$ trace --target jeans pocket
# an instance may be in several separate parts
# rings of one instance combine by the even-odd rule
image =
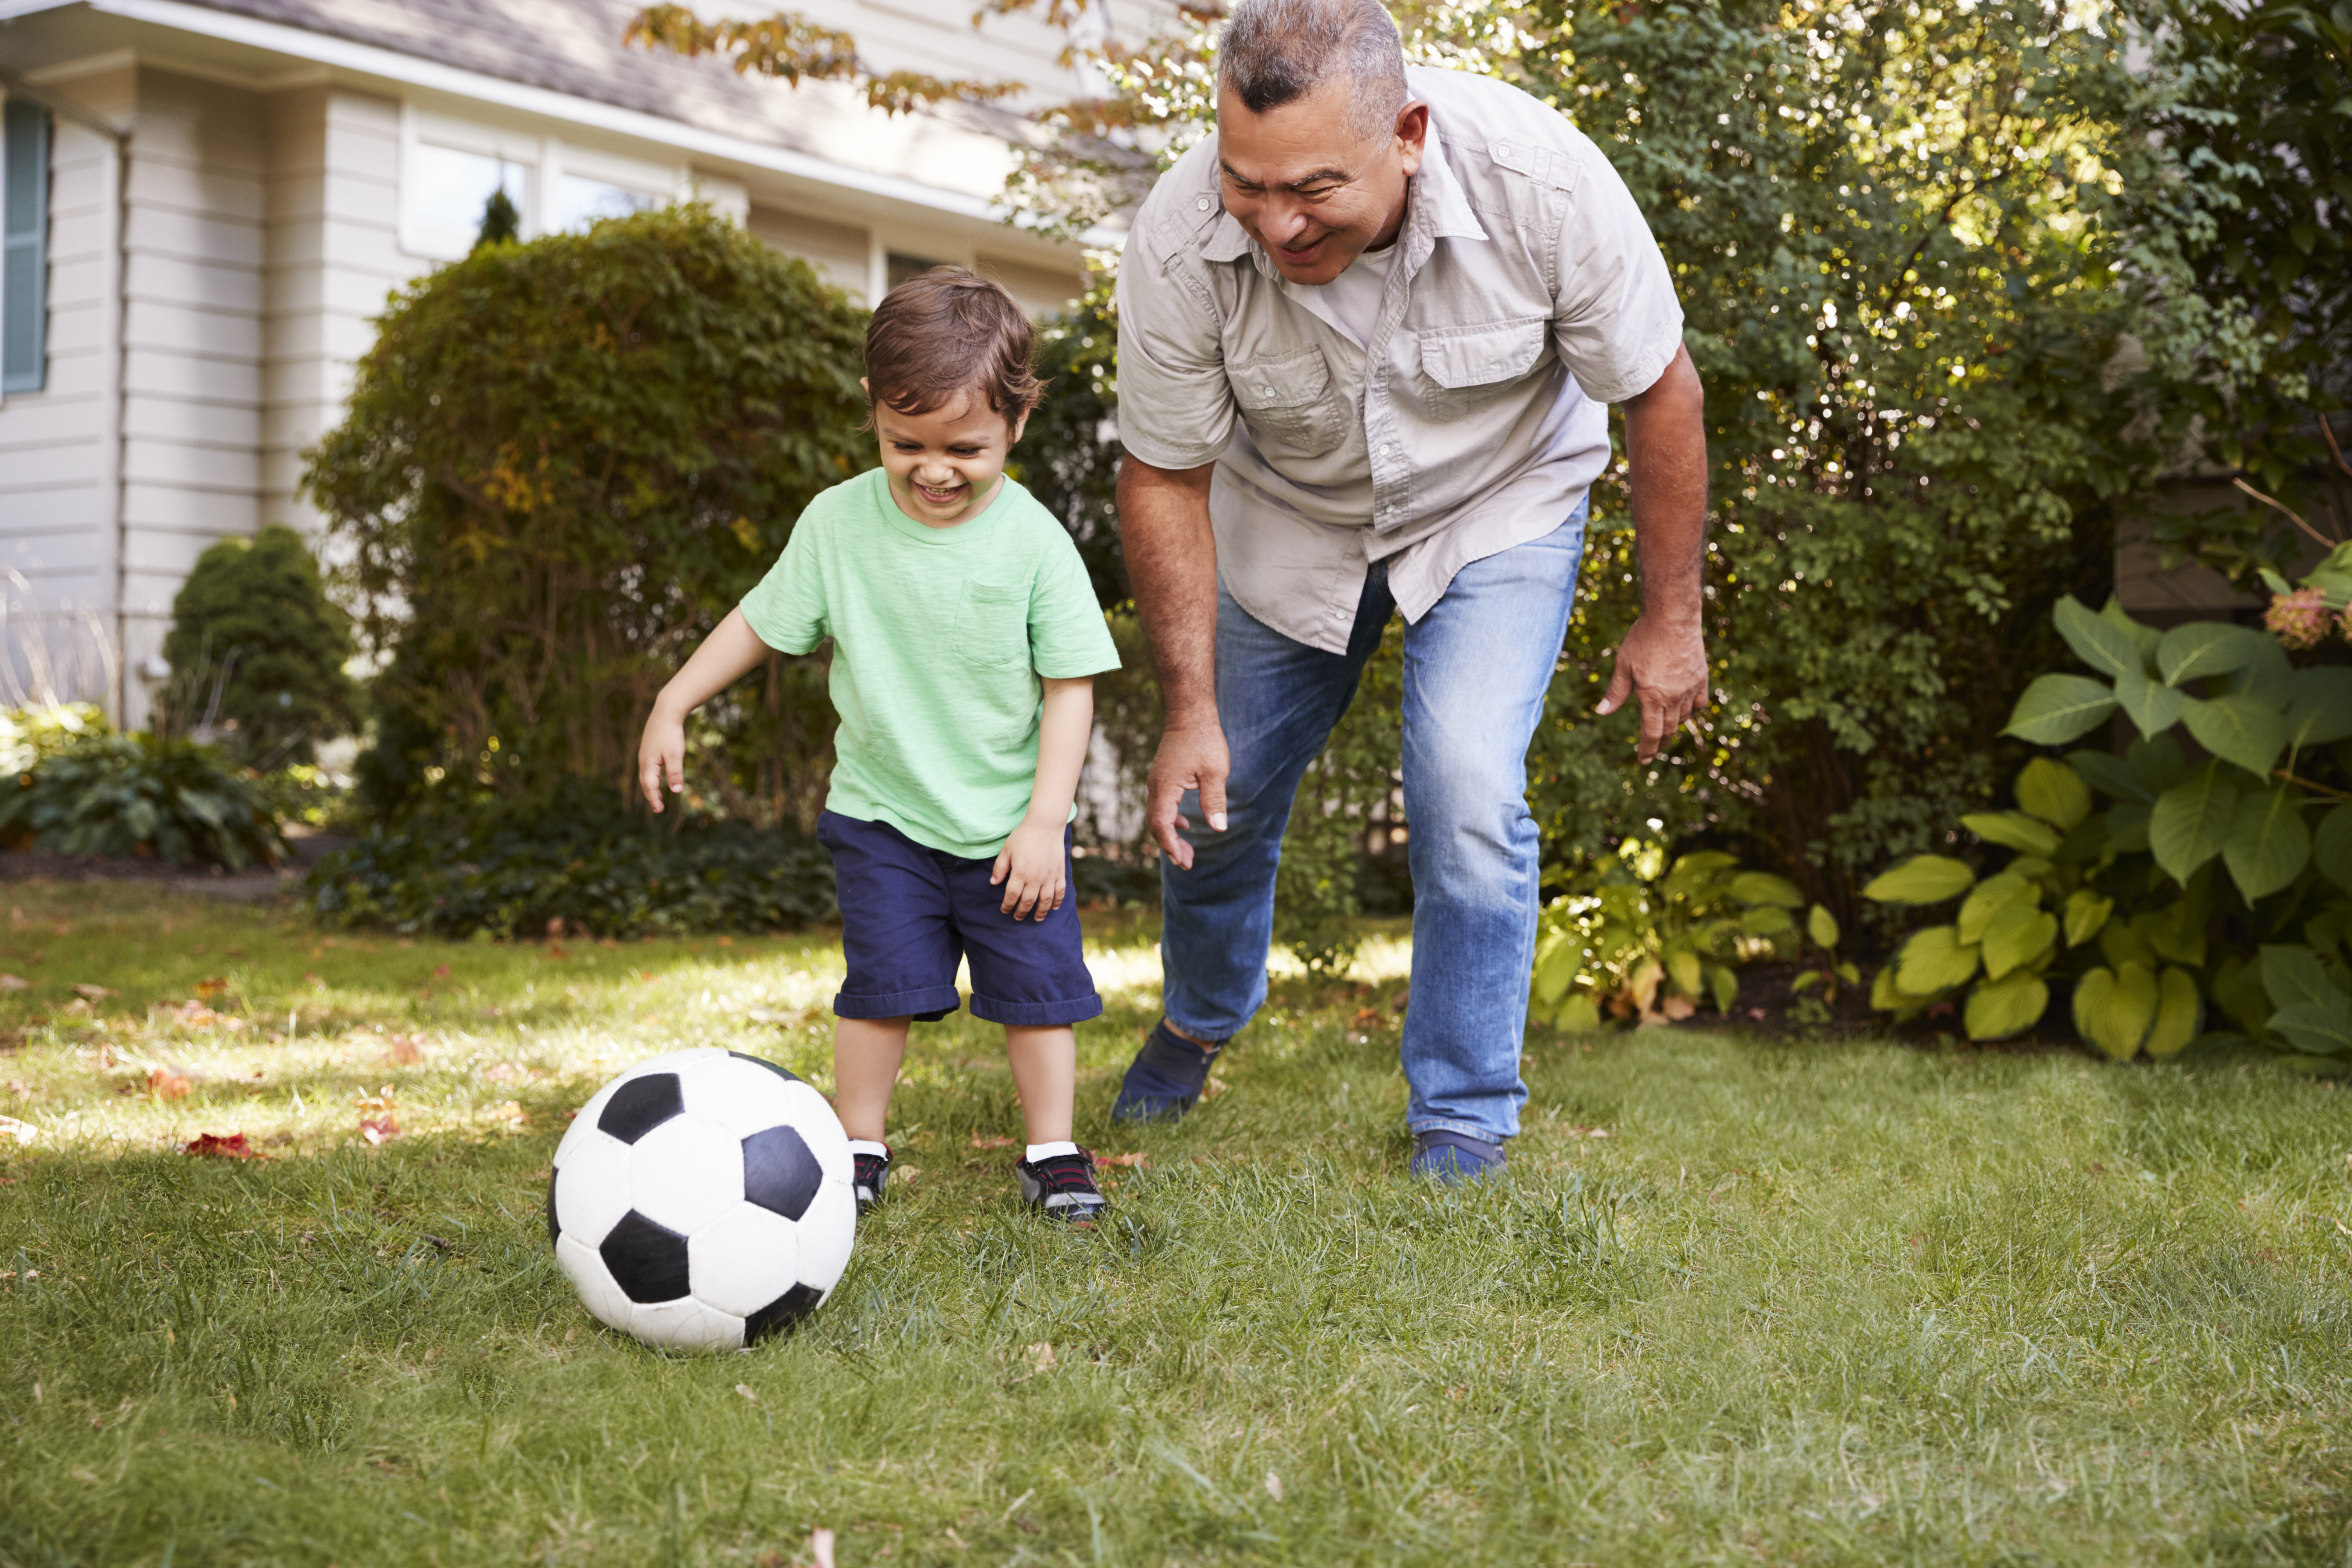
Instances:
[[[1026,586],[968,582],[960,602],[951,639],[955,653],[966,662],[983,667],[998,668],[1025,664],[1029,657],[1028,616],[1029,593]]]

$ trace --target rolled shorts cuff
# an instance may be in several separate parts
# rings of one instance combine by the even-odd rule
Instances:
[[[1003,1002],[976,993],[971,998],[971,1010],[975,1018],[1010,1027],[1036,1028],[1071,1025],[1100,1017],[1105,1009],[1099,994],[1090,993],[1084,997],[1038,1002]]]
[[[1456,1119],[1423,1117],[1408,1119],[1408,1132],[1415,1135],[1429,1132],[1450,1132],[1499,1145],[1516,1136],[1516,1132],[1500,1132],[1489,1127]]]
[[[856,1019],[880,1019],[911,1016],[932,1021],[956,1010],[962,1000],[954,985],[944,985],[889,993],[860,994],[838,992],[832,1002],[836,1017]]]

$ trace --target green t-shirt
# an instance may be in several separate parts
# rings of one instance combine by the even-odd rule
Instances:
[[[779,561],[740,604],[749,625],[768,647],[796,655],[834,639],[829,693],[840,718],[826,808],[847,818],[887,822],[919,843],[963,858],[993,857],[1025,814],[1035,778],[1044,677],[1074,678],[1116,669],[1120,663],[1082,561],[1066,529],[1021,486],[1009,478],[979,517],[942,529],[908,519],[890,498],[886,472],[878,467],[821,494],[802,515]]]

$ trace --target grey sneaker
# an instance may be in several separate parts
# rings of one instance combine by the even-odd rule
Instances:
[[[1080,1228],[1090,1228],[1108,1205],[1097,1184],[1092,1154],[1083,1149],[1073,1155],[1051,1156],[1033,1163],[1025,1159],[1016,1162],[1015,1170],[1024,1203],[1047,1218]]]

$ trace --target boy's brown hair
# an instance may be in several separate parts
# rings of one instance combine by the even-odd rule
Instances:
[[[965,268],[941,266],[892,288],[874,312],[866,340],[865,359],[870,400],[908,414],[929,413],[970,392],[982,396],[1013,426],[1037,405],[1045,389],[1032,364],[1033,331],[1021,308],[1000,286]]]

